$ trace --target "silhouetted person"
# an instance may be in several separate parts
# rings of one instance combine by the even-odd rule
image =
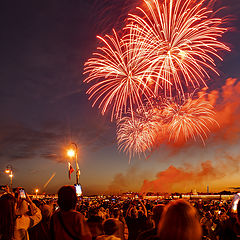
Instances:
[[[90,231],[92,235],[92,239],[95,240],[97,236],[99,236],[103,234],[103,228],[102,224],[103,222],[103,218],[98,215],[98,210],[97,208],[93,208],[89,210],[89,217],[87,221],[87,223],[89,227]]]
[[[159,204],[155,206],[152,211],[153,213],[152,217],[154,222],[154,227],[141,233],[138,237],[137,240],[146,240],[153,236],[157,235],[157,231],[159,222],[162,215],[164,209],[164,205],[163,204]]]
[[[75,189],[73,186],[62,186],[58,192],[58,203],[60,210],[53,214],[51,221],[51,231],[52,239],[61,240],[70,240],[75,239],[88,240],[92,240],[91,234],[88,227],[83,215],[75,210],[76,206],[77,200]]]
[[[36,207],[36,206],[31,200],[26,193],[26,199],[20,199],[19,193],[17,199],[8,193],[2,195],[0,199],[0,240],[29,240],[28,229],[34,226],[39,223],[42,217],[40,209]],[[30,206],[31,215],[28,214],[29,208]]]
[[[125,227],[125,223],[119,219],[120,217],[120,210],[117,208],[116,207],[113,211],[113,215],[114,219],[115,220],[117,225],[118,225],[118,229],[115,234],[115,236],[119,237],[121,240],[125,240],[124,233]]]
[[[105,220],[103,224],[103,228],[105,235],[99,236],[95,239],[98,240],[121,240],[121,239],[115,236],[116,231],[117,233],[118,227],[118,226],[115,220],[116,219],[110,218],[106,220]]]
[[[239,200],[237,207],[237,214],[232,212],[230,218],[223,222],[221,231],[219,235],[219,240],[239,240],[240,238],[240,202]]]
[[[196,209],[188,202],[184,200],[177,200],[169,203],[165,208],[162,216],[159,223],[158,231],[158,235],[161,240],[201,240],[202,231],[198,216]]]
[[[52,207],[46,204],[45,204],[41,206],[40,207],[42,215],[42,220],[34,227],[29,230],[29,235],[31,240],[49,240],[51,239],[50,228],[50,221],[52,214]]]

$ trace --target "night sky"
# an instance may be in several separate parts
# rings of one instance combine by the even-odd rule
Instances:
[[[128,12],[136,6],[138,2],[133,0],[43,0],[39,1],[27,0],[1,0],[0,5],[0,83],[0,184],[9,184],[9,177],[3,172],[7,165],[12,164],[14,173],[13,186],[24,186],[28,192],[32,193],[37,186],[41,192],[55,193],[61,185],[75,183],[75,171],[72,175],[72,180],[68,180],[66,150],[70,142],[75,142],[79,149],[79,166],[81,171],[80,180],[85,194],[113,192],[136,191],[181,191],[185,192],[195,189],[205,192],[208,185],[211,191],[217,191],[239,186],[240,154],[240,40],[240,0],[216,0],[217,7],[227,7],[220,13],[229,17],[228,25],[230,29],[221,40],[228,45],[232,51],[221,53],[224,61],[216,61],[220,76],[212,76],[209,92],[217,93],[218,99],[214,102],[220,127],[211,133],[204,147],[201,143],[189,143],[184,146],[170,146],[163,144],[150,154],[141,158],[133,158],[129,164],[128,156],[118,150],[115,133],[116,129],[115,123],[111,123],[109,114],[102,116],[96,107],[92,108],[91,103],[86,95],[87,85],[83,83],[84,78],[83,71],[84,63],[94,52],[98,43],[96,35],[110,34],[113,27],[119,30],[124,24],[124,20]],[[43,186],[55,172],[55,176],[44,190]]]

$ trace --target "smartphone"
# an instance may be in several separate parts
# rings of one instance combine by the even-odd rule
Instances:
[[[235,194],[232,202],[232,212],[237,213],[237,207],[240,197],[240,193],[236,193],[238,194]]]
[[[76,193],[78,197],[82,195],[82,189],[80,184],[74,184],[76,192]]]
[[[20,198],[22,199],[26,199],[26,194],[23,188],[20,188],[19,190]]]

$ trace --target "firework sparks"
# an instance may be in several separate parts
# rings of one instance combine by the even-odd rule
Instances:
[[[215,124],[218,125],[217,121],[214,119],[215,113],[213,110],[213,106],[202,96],[196,99],[193,99],[193,95],[190,95],[187,99],[183,100],[180,104],[174,101],[168,101],[163,105],[165,105],[164,112],[165,115],[169,121],[167,128],[167,130],[169,133],[169,141],[173,139],[175,143],[180,138],[186,141],[193,138],[196,142],[198,136],[204,144],[204,139],[208,137],[207,133],[211,132],[210,131],[209,127]]]
[[[207,86],[206,79],[210,79],[210,71],[218,74],[215,68],[215,59],[222,59],[219,54],[220,50],[230,51],[229,47],[218,40],[227,30],[223,25],[224,21],[214,16],[215,14],[206,0],[161,0],[144,0],[145,7],[136,8],[141,12],[137,14],[129,14],[127,26],[123,30],[123,35],[121,39],[113,29],[113,36],[98,37],[102,44],[93,55],[85,64],[84,74],[88,74],[85,82],[91,85],[87,92],[89,99],[93,99],[93,106],[98,105],[103,116],[109,109],[111,113],[111,121],[117,119],[117,138],[119,149],[127,153],[130,157],[150,151],[155,147],[167,140],[174,143],[184,141],[201,139],[204,144],[212,125],[218,124],[214,117],[215,113],[212,106],[204,96],[196,98],[188,92]]]
[[[157,115],[153,114],[154,110],[151,109],[146,112],[145,108],[141,108],[135,113],[134,117],[130,116],[131,117],[124,117],[118,121],[117,134],[117,139],[119,147],[119,150],[122,150],[128,154],[130,158],[136,154],[139,155],[146,152],[146,151],[150,151],[155,141],[156,136],[161,132],[161,128],[160,121],[157,117]]]
[[[185,98],[171,98],[155,100],[151,105],[152,106],[139,109],[134,115],[134,117],[123,117],[118,123],[117,137],[119,149],[129,154],[130,158],[136,154],[139,155],[151,150],[155,147],[167,141],[177,143],[175,142],[182,141],[186,142],[192,139],[196,141],[199,137],[204,144],[210,130],[210,127],[214,125],[218,125],[217,121],[214,119],[215,113],[213,110],[213,106],[204,98],[206,94],[194,99],[192,94]]]
[[[124,40],[119,38],[114,30],[114,36],[106,35],[106,39],[98,37],[104,44],[104,46],[98,48],[98,53],[94,53],[95,57],[88,60],[85,64],[85,73],[90,74],[85,80],[85,82],[89,83],[93,81],[97,81],[89,89],[86,93],[90,95],[90,99],[95,98],[93,106],[99,101],[99,108],[102,108],[102,114],[104,115],[108,107],[112,106],[112,111],[111,120],[119,118],[130,109],[133,116],[134,109],[143,105],[143,101],[149,101],[149,97],[155,95],[149,86],[151,81],[155,78],[155,74],[150,67],[150,63],[146,55],[145,41],[136,41],[137,34],[136,29],[131,29],[125,36]]]
[[[205,78],[209,78],[208,70],[216,72],[214,58],[222,59],[217,52],[219,50],[225,50],[230,51],[229,47],[217,40],[227,29],[222,26],[223,20],[219,18],[213,17],[213,11],[208,7],[204,7],[206,0],[191,1],[193,0],[166,0],[161,5],[158,0],[144,0],[146,7],[146,11],[142,8],[138,8],[143,16],[130,14],[129,19],[130,23],[129,28],[136,27],[136,32],[140,31],[140,41],[144,40],[151,48],[150,60],[152,63],[151,67],[162,77],[156,83],[154,92],[157,94],[159,89],[160,84],[164,87],[165,95],[172,97],[173,86],[168,83],[172,83],[176,91],[184,95],[184,89],[189,86],[196,88],[206,86]],[[162,78],[168,80],[163,82]]]

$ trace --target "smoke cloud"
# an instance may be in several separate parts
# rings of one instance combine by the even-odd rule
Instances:
[[[211,161],[208,161],[201,163],[200,168],[195,169],[191,166],[190,165],[185,168],[181,167],[177,168],[171,165],[168,169],[165,170],[160,172],[156,174],[156,179],[152,181],[144,180],[141,190],[141,192],[147,192],[151,191],[156,192],[171,192],[174,185],[174,184],[178,183],[195,182],[195,183],[200,182],[206,179],[206,178],[210,179],[218,177],[223,177],[224,173],[220,171],[212,165]]]
[[[239,120],[240,116],[240,82],[235,78],[228,78],[224,86],[220,90],[216,90],[212,91],[209,95],[209,100],[215,108],[216,114],[216,119],[221,127],[214,129],[215,135],[212,140],[216,141],[217,140],[229,142],[235,141],[239,138],[240,128],[240,124]]]
[[[129,170],[125,173],[119,173],[115,175],[111,183],[109,184],[107,192],[115,193],[119,193],[127,191],[139,191],[139,189],[143,179],[146,177],[147,173],[140,172],[138,168],[135,166],[133,166],[129,168]]]

